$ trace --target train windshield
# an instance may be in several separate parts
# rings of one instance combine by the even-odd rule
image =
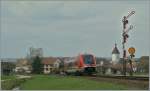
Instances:
[[[85,64],[93,64],[94,60],[93,62],[93,56],[91,55],[85,55],[83,56]]]

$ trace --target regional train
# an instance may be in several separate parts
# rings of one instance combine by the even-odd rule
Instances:
[[[66,72],[67,74],[82,75],[92,75],[96,73],[96,61],[95,57],[91,54],[81,54],[79,55],[74,59],[68,63]]]

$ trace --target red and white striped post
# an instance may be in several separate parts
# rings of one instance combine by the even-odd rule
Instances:
[[[123,23],[123,34],[122,32],[123,40],[122,44],[123,46],[123,75],[126,76],[126,52],[125,43],[127,42],[127,38],[129,38],[129,35],[126,33],[130,32],[128,31],[131,30],[133,27],[131,24],[129,29],[126,29],[128,23],[129,23],[127,19],[136,12],[134,11],[131,12],[131,14],[130,12],[128,16],[124,16],[122,21]]]

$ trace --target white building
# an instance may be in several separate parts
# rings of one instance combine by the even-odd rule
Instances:
[[[35,48],[31,47],[30,50],[30,58],[32,58],[37,57],[35,56],[43,57],[43,49],[41,48]]]
[[[43,66],[42,69],[43,67],[43,72],[44,74],[48,74],[54,72],[55,72],[59,69],[60,61],[59,59],[51,57],[46,57],[48,58],[43,58],[42,62]]]
[[[19,72],[24,73],[31,73],[32,68],[31,64],[27,59],[23,58],[20,59],[19,58],[16,64],[15,72],[19,73],[17,72],[21,73]]]
[[[112,56],[112,62],[113,64],[117,64],[119,62],[120,58],[120,53],[117,47],[117,45],[116,43],[114,49],[113,47]]]

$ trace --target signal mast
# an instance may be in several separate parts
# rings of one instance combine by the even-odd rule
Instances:
[[[128,18],[134,14],[135,12],[136,11],[131,11],[129,14],[129,15],[123,17],[122,24],[123,22],[123,31],[122,35],[123,39],[122,46],[123,44],[123,75],[127,76],[126,75],[126,52],[125,43],[127,42],[127,38],[129,38],[128,32],[132,29],[133,29],[133,27],[131,24],[130,26],[127,30],[127,25],[129,22],[128,23]]]

